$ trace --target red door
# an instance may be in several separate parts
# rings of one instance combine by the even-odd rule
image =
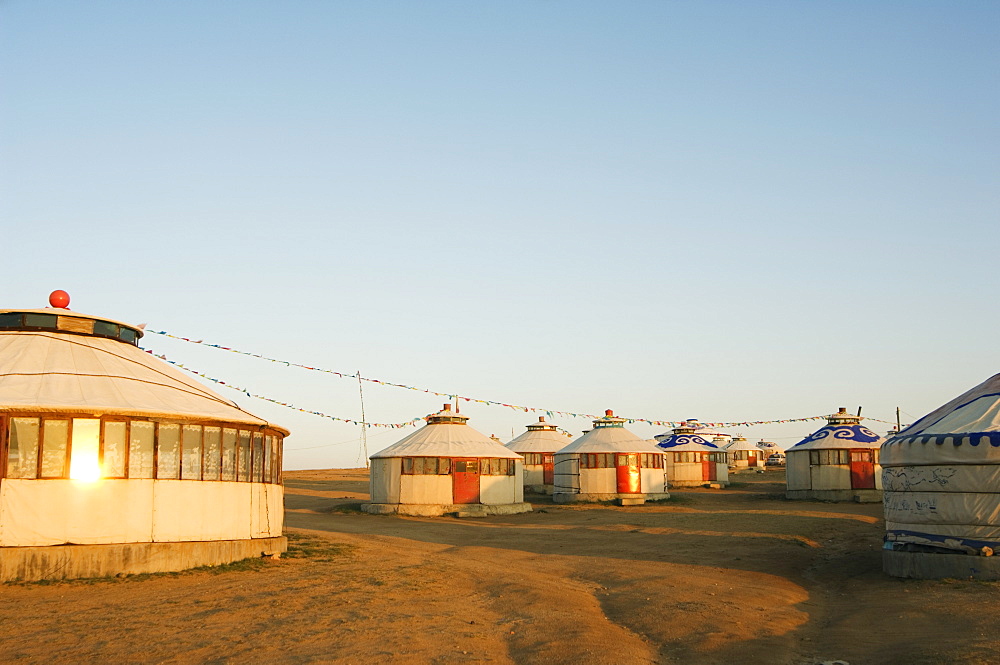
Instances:
[[[717,480],[717,475],[716,462],[710,458],[709,454],[705,453],[702,458],[702,463],[703,481],[713,481]]]
[[[752,467],[757,465],[757,458],[756,453],[749,451],[747,461],[748,459],[748,466]]]
[[[853,489],[875,489],[875,483],[873,455],[873,450],[850,450],[851,461],[850,465],[851,477],[851,484]]]
[[[618,493],[629,493],[634,494],[641,493],[641,481],[638,454],[617,454],[616,466],[617,472],[617,489]]]
[[[554,485],[554,454],[542,454],[543,462],[543,484],[548,485]]]
[[[480,484],[479,459],[453,459],[452,464],[453,488],[453,504],[471,504],[480,502]]]

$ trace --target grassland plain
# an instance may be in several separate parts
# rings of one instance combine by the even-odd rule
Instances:
[[[286,473],[286,522],[292,547],[286,557],[181,573],[0,587],[0,652],[4,661],[32,662],[241,663],[488,663],[609,665],[735,662],[802,665],[838,660],[854,664],[996,663],[1000,657],[1000,614],[993,611],[1000,584],[965,581],[899,581],[881,574],[881,505],[785,501],[782,471],[737,475],[731,489],[675,491],[670,501],[639,507],[557,505],[535,496],[533,514],[478,519],[410,518],[363,515],[356,507],[367,498],[367,472],[349,469]]]

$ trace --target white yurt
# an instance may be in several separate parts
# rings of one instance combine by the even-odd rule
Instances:
[[[664,455],[655,445],[638,437],[624,427],[625,419],[615,417],[608,409],[603,417],[593,421],[594,427],[557,452],[554,459],[554,483],[553,500],[558,503],[598,501],[617,501],[623,505],[641,504],[648,500],[661,500],[669,497],[664,464]]]
[[[812,499],[832,501],[854,500],[860,502],[876,502],[882,500],[882,484],[879,449],[883,440],[874,432],[860,425],[861,417],[847,413],[846,408],[841,407],[838,412],[827,417],[827,424],[786,451],[786,497],[790,499]]]
[[[560,432],[555,424],[546,421],[544,416],[539,416],[537,422],[527,425],[527,431],[505,445],[510,450],[519,454],[524,458],[524,483],[525,489],[532,492],[549,494],[553,493],[554,477],[554,456],[557,451],[565,447],[569,441],[566,435]]]
[[[141,327],[69,310],[66,292],[56,291],[50,297],[51,308],[0,310],[0,526],[0,580],[84,577],[178,570],[285,551],[281,470],[283,441],[288,431],[248,412],[140,348]]]
[[[771,453],[766,453],[756,445],[747,441],[747,439],[738,435],[733,438],[731,443],[726,446],[725,450],[729,455],[729,465],[734,468],[739,469],[746,469],[763,468],[766,457]]]
[[[883,554],[884,571],[896,577],[1000,579],[1000,536],[1000,378],[998,374],[920,419],[883,444],[882,455],[886,533]]]
[[[728,473],[728,455],[711,442],[696,433],[696,428],[688,420],[673,429],[672,433],[659,439],[656,445],[665,452],[667,477],[672,487],[695,487],[709,485],[727,486],[729,482]]]
[[[468,417],[452,410],[446,403],[441,411],[428,416],[426,425],[389,447],[370,456],[371,462],[370,479],[371,503],[363,504],[362,511],[379,514],[397,513],[409,515],[438,516],[451,513],[490,515],[528,512],[532,507],[523,501],[523,460],[521,456],[467,425]]]

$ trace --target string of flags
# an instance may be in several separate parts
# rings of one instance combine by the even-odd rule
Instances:
[[[594,420],[602,417],[594,414],[579,413],[519,405],[443,392],[377,379],[361,376],[359,372],[342,372],[274,358],[225,346],[175,335],[167,332],[147,329],[146,332],[194,344],[205,346],[288,366],[366,382],[444,397],[453,402],[460,400],[467,402],[508,408],[516,411],[543,413],[552,418],[559,416]],[[751,421],[719,422],[698,422],[701,427],[727,428],[812,421],[827,419],[825,415],[798,418]],[[251,394],[244,390],[236,388],[247,395],[300,411],[342,422],[359,425],[366,424],[370,427],[403,427],[413,425],[424,419],[416,418],[405,423],[383,424],[366,423],[349,419],[340,418],[300,408],[269,398]],[[640,423],[656,426],[673,428],[681,425],[682,421],[657,420],[640,418],[624,418],[629,424]],[[156,356],[183,369],[221,385],[232,387],[220,380],[209,377],[169,360],[162,356]],[[863,417],[863,419],[888,424],[896,422]]]
[[[244,388],[230,384],[222,380],[210,376],[172,360],[163,355],[146,350],[146,352],[166,362],[187,372],[244,394],[248,396],[301,412],[340,422],[355,425],[363,425],[367,427],[390,428],[400,428],[414,426],[424,421],[424,417],[417,417],[403,423],[375,423],[333,416],[319,411],[304,409],[288,403],[251,392]]]

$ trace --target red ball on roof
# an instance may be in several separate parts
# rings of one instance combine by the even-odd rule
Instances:
[[[49,297],[49,303],[51,307],[67,309],[71,298],[66,291],[62,290],[54,290]]]

